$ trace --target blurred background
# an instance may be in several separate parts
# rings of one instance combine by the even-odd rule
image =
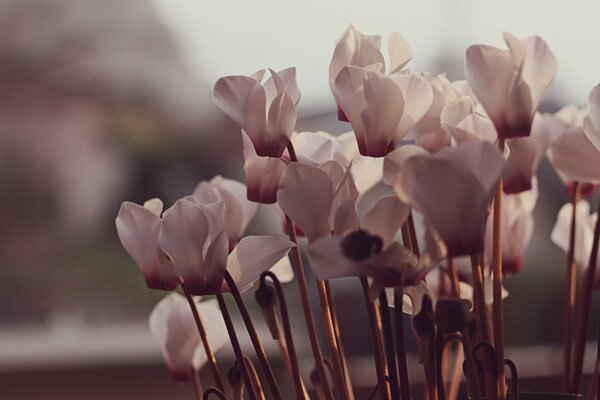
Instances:
[[[0,399],[32,399],[43,393],[46,399],[192,398],[192,388],[170,383],[147,327],[147,315],[163,294],[149,291],[135,266],[118,241],[113,223],[122,200],[139,202],[160,196],[167,206],[193,190],[198,181],[218,175],[243,180],[241,142],[238,129],[210,101],[214,81],[223,75],[248,74],[262,68],[296,66],[302,93],[297,130],[325,130],[336,134],[349,130],[349,126],[337,121],[328,83],[328,66],[335,42],[350,22],[364,33],[386,36],[397,29],[412,46],[415,56],[409,65],[413,71],[446,72],[450,80],[463,78],[463,54],[469,44],[480,43],[502,46],[503,30],[521,37],[537,34],[545,38],[559,60],[559,74],[541,109],[550,113],[571,102],[583,107],[590,88],[600,80],[600,28],[596,20],[600,7],[597,1],[564,2],[386,1],[305,1],[105,0],[0,0]],[[536,230],[521,275],[506,282],[511,296],[506,301],[506,337],[514,358],[522,361],[525,388],[543,387],[559,371],[565,255],[549,241],[557,211],[568,198],[555,174],[545,160],[540,170],[540,201],[535,212]],[[367,387],[375,381],[363,335],[368,334],[366,315],[347,312],[353,307],[363,307],[357,285],[342,282],[334,285],[346,350],[352,355],[350,366],[356,381]],[[290,306],[297,310],[299,343],[304,331],[297,300]],[[594,339],[598,321],[593,317],[589,338]],[[309,356],[307,344],[299,348]],[[231,360],[230,353],[218,357]]]

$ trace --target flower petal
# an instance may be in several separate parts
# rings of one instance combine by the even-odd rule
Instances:
[[[407,144],[397,148],[385,156],[383,164],[383,183],[390,186],[393,186],[398,176],[402,170],[402,165],[410,158],[417,155],[427,154],[426,150],[419,146]]]
[[[401,35],[397,32],[393,32],[390,36],[388,40],[388,50],[390,57],[390,61],[389,74],[393,74],[399,72],[413,57],[413,52],[410,46]]]
[[[280,236],[247,236],[242,239],[229,256],[227,269],[241,291],[248,289],[260,276],[263,272],[268,270],[272,267],[288,253],[296,244]]]
[[[365,216],[364,223],[365,227],[371,235],[376,235],[382,238],[384,244],[384,248],[390,245],[397,233],[408,216],[411,207],[402,202],[395,196],[387,196],[382,198],[369,210]]]
[[[244,170],[246,178],[247,194],[248,200],[259,203],[270,204],[277,202],[276,194],[278,189],[281,176],[286,167],[285,163],[280,158],[264,157],[260,157],[256,155],[252,143],[245,133],[242,132],[245,161],[244,164]]]
[[[292,162],[286,169],[281,178],[279,189],[277,193],[278,204],[282,209],[302,230],[310,241],[314,240],[331,232],[331,228],[328,221],[333,199],[333,188],[331,180],[325,172],[317,168]]]
[[[152,210],[148,207],[142,207],[134,203],[124,202],[116,219],[117,232],[123,246],[135,261],[144,276],[147,286],[152,289],[173,290],[179,285],[181,279],[174,266],[159,248],[158,241],[161,224],[161,219],[155,214],[156,208]]]

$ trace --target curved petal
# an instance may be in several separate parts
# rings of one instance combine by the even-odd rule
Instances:
[[[346,66],[337,74],[332,90],[337,101],[342,110],[351,124],[354,131],[359,148],[362,152],[365,147],[365,127],[360,113],[367,107],[363,87],[366,76],[370,72],[358,67]]]
[[[241,291],[248,289],[260,276],[263,272],[268,270],[272,267],[288,253],[296,244],[280,236],[247,236],[242,239],[229,256],[227,269]]]
[[[499,132],[503,132],[506,128],[506,114],[508,111],[508,89],[511,84],[515,70],[512,58],[509,52],[494,47],[482,45],[473,45],[468,48],[466,52],[465,67],[465,74],[468,82],[482,105]]]
[[[266,135],[264,147],[260,152],[257,148],[258,156],[280,157],[288,144],[296,121],[297,116],[295,106],[291,98],[286,92],[281,92],[273,101],[269,109]]]
[[[411,128],[417,124],[425,115],[429,109],[433,101],[433,92],[431,87],[427,81],[418,75],[401,74],[397,74],[392,77],[401,89],[404,100],[404,107],[400,121],[396,131],[395,140],[396,145],[407,135]]]
[[[157,204],[152,204],[148,207],[143,207],[133,203],[126,202],[121,205],[116,221],[117,233],[123,246],[135,261],[142,273],[148,287],[152,289],[167,290],[173,290],[179,285],[181,278],[170,261],[159,248],[158,239],[162,220],[155,213]]]
[[[600,183],[600,168],[596,167],[600,164],[600,152],[592,143],[581,128],[567,131],[551,142],[548,151],[548,156],[554,168],[562,174],[569,180],[596,184]]]
[[[331,232],[331,228],[328,221],[333,199],[333,185],[327,173],[317,168],[292,162],[286,169],[281,178],[280,185],[277,195],[278,203],[281,208],[302,230],[310,241],[314,240]]]
[[[384,244],[384,248],[390,245],[393,241],[398,231],[408,216],[411,207],[402,202],[395,196],[387,196],[380,199],[366,214],[364,220],[364,225],[370,234],[378,236],[382,238]]]
[[[593,129],[588,129],[586,129],[586,132],[591,141],[600,149],[600,135],[597,133],[600,132],[600,83],[599,85],[594,86],[590,92],[587,103],[588,105],[590,122]],[[589,135],[591,133],[596,133],[593,135]],[[596,139],[591,138],[590,136],[592,136]]]
[[[388,40],[388,50],[390,58],[389,74],[393,74],[401,71],[404,66],[413,58],[413,52],[410,46],[401,35],[397,32],[393,32],[390,36]]]
[[[554,79],[558,69],[558,64],[556,58],[547,44],[540,36],[534,36],[522,40],[526,53],[522,66],[521,71],[522,78],[527,84],[531,92],[532,113],[537,110],[541,101]]]
[[[262,89],[260,82],[251,77],[243,76],[227,76],[218,79],[214,86],[213,95],[213,102],[235,122],[240,128],[244,129],[246,123],[244,110],[248,99],[253,90]],[[263,104],[263,109],[262,114],[264,119],[265,112]]]
[[[393,186],[398,176],[402,170],[402,165],[411,157],[428,153],[421,147],[414,145],[403,145],[388,153],[384,159],[383,166],[383,183],[390,186]]]
[[[176,293],[171,293],[160,301],[155,307],[149,316],[149,325],[150,331],[159,345],[168,371],[172,379],[183,382],[192,380],[193,366],[192,360],[195,350],[200,342],[200,337],[197,331],[194,319],[187,302],[182,296]]]
[[[259,203],[270,204],[277,202],[277,192],[279,185],[280,179],[286,167],[285,163],[279,158],[263,157],[257,156],[255,152],[252,144],[246,134],[242,131],[245,161],[244,164],[244,170],[246,178],[247,194],[248,200]]]
[[[586,136],[591,143],[600,151],[600,132],[596,130],[594,126],[591,117],[591,113],[590,116],[585,117],[583,124],[583,129]]]
[[[218,223],[214,215],[205,207],[197,205],[191,198],[179,199],[172,207],[165,211],[159,237],[160,245],[173,261],[175,267],[182,277],[188,291],[195,295],[212,294],[218,292],[226,267],[226,259],[228,251],[227,238],[225,234],[223,225],[211,227],[212,223]]]

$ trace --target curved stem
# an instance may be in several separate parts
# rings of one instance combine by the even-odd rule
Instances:
[[[281,393],[266,355],[248,311],[244,303],[238,288],[233,278],[228,271],[225,271],[225,280],[232,294],[240,312],[245,325],[264,373],[266,376],[271,393],[274,399],[278,400],[282,400]]]
[[[265,400],[264,392],[259,378],[255,367],[251,360],[246,356],[244,356],[244,361],[247,368],[252,381],[253,387],[258,394],[260,400]]]
[[[200,316],[195,302],[193,298],[186,289],[184,284],[182,281],[181,285],[183,292],[187,300],[191,310],[200,336],[205,350],[210,368],[216,385],[219,390],[224,391],[224,386],[218,367],[214,353],[210,345],[207,334]]]
[[[249,372],[246,366],[240,344],[230,315],[225,302],[223,295],[219,293],[216,295],[223,317],[232,345],[233,350],[236,357],[238,368],[240,368],[246,389],[247,387],[248,394],[251,400],[257,400],[257,396],[254,390]]]
[[[220,390],[214,387],[212,387],[207,389],[204,393],[202,397],[203,400],[208,400],[211,394],[217,397],[221,400],[228,400],[228,399],[224,393]]]
[[[304,388],[301,375],[293,338],[286,300],[281,284],[275,274],[269,271],[265,271],[261,276],[261,284],[266,284],[265,280],[267,277],[271,279],[274,285],[277,294],[282,321],[285,339],[285,344],[287,349],[287,353],[291,368],[293,381],[296,393],[297,399],[304,399]]]
[[[381,336],[380,334],[382,329],[381,325],[381,321],[378,317],[377,313],[377,309],[374,303],[369,299],[369,290],[367,278],[361,277],[360,280],[366,307],[367,309],[371,333],[373,351],[377,376],[377,387],[380,393],[380,399],[382,400],[390,398],[389,388],[384,377],[386,376],[384,355],[382,349]]]
[[[398,380],[398,375],[395,355],[394,342],[393,338],[394,334],[389,313],[389,307],[385,290],[382,290],[379,296],[379,304],[383,330],[386,355],[389,372],[391,388],[391,396],[392,400],[400,400],[400,396]]]
[[[577,207],[581,194],[581,186],[577,180],[574,184],[574,192],[572,200],[572,211],[569,238],[569,245],[567,255],[566,282],[565,292],[564,329],[563,362],[564,370],[563,381],[565,391],[568,390],[571,373],[572,351],[572,345],[573,311],[575,306],[576,290],[576,271],[574,258],[576,238],[576,225]]]
[[[494,346],[499,365],[498,366],[498,377],[500,392],[500,398],[504,400],[506,396],[504,361],[504,339],[503,335],[504,331],[502,295],[502,220],[502,206],[503,186],[502,179],[500,179],[497,189],[493,204],[493,261],[492,265],[493,271],[493,330]],[[500,152],[504,153],[505,141],[503,138],[499,138],[498,145]]]
[[[596,220],[593,243],[588,266],[583,281],[583,286],[580,303],[578,309],[574,350],[573,378],[571,384],[571,392],[576,394],[579,390],[583,365],[583,358],[586,341],[586,335],[588,324],[591,299],[592,292],[597,263],[600,234],[600,203],[599,201],[598,212],[599,217]]]
[[[312,351],[316,366],[316,370],[320,377],[320,384],[322,389],[322,393],[326,400],[333,400],[330,387],[324,365],[323,358],[318,339],[317,332],[311,307],[303,265],[299,246],[293,221],[287,215],[285,216],[290,240],[297,245],[291,250],[292,256],[294,272],[298,283],[299,291],[302,304],[302,308],[306,324]],[[293,147],[290,142],[288,149],[292,161],[297,161]],[[292,153],[295,156],[292,158]]]
[[[519,387],[519,379],[517,370],[516,366],[513,361],[509,359],[505,359],[504,362],[505,365],[508,366],[511,372],[511,400],[518,400],[520,392]]]

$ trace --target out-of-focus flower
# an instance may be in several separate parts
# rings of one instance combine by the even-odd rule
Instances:
[[[245,162],[244,163],[244,170],[246,179],[247,195],[248,200],[259,203],[272,204],[276,202],[277,198],[276,194],[281,176],[286,167],[285,162],[277,157],[259,157],[255,151],[252,143],[245,132],[242,132],[243,148]]]
[[[546,129],[544,121],[546,117],[538,114],[534,119],[530,136],[525,138],[511,139],[506,142],[510,152],[505,164],[503,176],[503,190],[507,193],[518,193],[532,189],[532,179],[535,174],[540,163],[550,144],[550,132]]]
[[[160,217],[163,206],[162,201],[156,198],[145,202],[144,207],[127,201],[122,204],[116,219],[117,232],[123,246],[134,260],[141,271],[148,287],[152,289],[173,290],[180,284],[181,278],[169,258],[159,246],[159,235],[162,222]]]
[[[447,148],[434,155],[416,155],[405,161],[394,185],[395,191],[399,197],[424,215],[443,239],[448,249],[448,255],[453,257],[481,252],[483,248],[483,235],[488,206],[503,170],[503,157],[492,143],[481,141],[474,141],[454,147]]]
[[[600,152],[600,83],[592,88],[588,98],[589,115],[585,117],[583,124],[584,131],[587,137],[596,147]]]
[[[350,131],[342,134],[337,137],[338,142],[340,143],[343,149],[343,153],[346,158],[351,164],[351,173],[357,189],[362,195],[382,180],[382,170],[383,162],[382,158],[378,158],[363,156],[360,152],[356,140],[354,132]]]
[[[196,187],[193,193],[193,197],[197,199],[199,203],[205,205],[219,201],[223,201],[225,205],[224,221],[230,249],[234,247],[243,235],[248,225],[257,212],[258,205],[248,200],[246,192],[246,186],[238,181],[224,178],[220,176],[215,176],[212,180],[200,182]]]
[[[590,255],[593,244],[594,230],[597,214],[590,214],[590,206],[587,201],[582,200],[577,203],[576,216],[576,221],[574,259],[577,265],[583,268],[588,268]],[[565,252],[568,252],[569,246],[571,219],[573,208],[573,203],[567,202],[559,211],[556,222],[551,234],[551,238],[552,242]],[[600,263],[600,257],[597,261],[596,272],[594,279],[594,287],[600,287],[600,270],[598,266]]]
[[[367,68],[381,73],[385,73],[385,61],[382,53],[380,49],[381,45],[381,37],[364,35],[358,31],[350,24],[346,30],[338,40],[332,58],[329,69],[329,77],[330,87],[334,95],[338,109],[338,116],[340,120],[348,122],[347,117],[340,107],[340,103],[334,90],[335,81],[341,70],[346,66],[350,65],[363,68]],[[393,32],[388,41],[388,48],[390,59],[389,74],[398,73],[412,59],[413,55],[412,50],[408,44],[398,32]]]
[[[413,138],[416,145],[422,147],[431,153],[435,153],[445,147],[450,146],[452,137],[443,127],[441,123],[441,114],[447,104],[458,97],[459,95],[448,79],[443,75],[434,75],[427,73],[420,74],[431,85],[433,96],[433,100],[429,109],[424,116],[411,130],[407,138]]]
[[[482,45],[473,45],[466,50],[465,72],[467,80],[495,126],[500,138],[529,137],[533,116],[557,72],[557,62],[552,52],[545,41],[541,38],[536,36],[520,40],[509,33],[504,33],[504,39],[508,47],[508,51],[490,46]]]
[[[496,130],[489,118],[476,110],[476,107],[471,97],[467,96],[461,96],[449,102],[442,111],[440,117],[440,121],[442,126],[452,137],[456,143],[462,143],[475,140],[484,140],[494,143],[497,138]]]
[[[161,246],[171,258],[176,269],[180,272],[187,291],[194,295],[216,294],[228,289],[223,283],[225,271],[229,272],[240,289],[246,288],[264,272],[272,267],[294,247],[294,243],[280,236],[250,236],[242,238],[229,255],[227,237],[225,232],[224,219],[225,207],[223,201],[202,205],[192,195],[179,200],[169,209],[165,211],[159,239]]]
[[[150,331],[159,345],[168,371],[172,379],[183,382],[192,380],[194,375],[208,360],[205,350],[201,342],[193,316],[186,299],[176,293],[171,293],[160,301],[151,312],[149,320]],[[210,323],[204,324],[212,350],[216,352],[223,348],[229,341],[225,326],[221,317],[220,312],[215,300],[196,303],[201,319]]]
[[[340,71],[335,80],[333,91],[341,107],[351,124],[355,134],[360,153],[365,156],[382,157],[386,155],[390,146],[398,144],[408,133],[411,128],[423,117],[430,107],[433,99],[431,86],[421,77],[409,74],[396,74],[388,76],[370,69],[351,66],[346,66]]]
[[[547,115],[543,121],[545,130],[550,132],[550,143],[547,153],[549,160],[566,186],[575,181],[581,184],[600,184],[600,168],[596,167],[600,164],[600,152],[587,137],[582,127],[583,119],[583,112],[578,110],[575,106],[566,106],[554,115]]]
[[[427,154],[427,151],[421,147],[416,145],[407,144],[399,147],[386,155],[383,165],[383,183],[393,187],[402,170],[403,165],[411,156]]]
[[[297,85],[295,68],[288,68],[277,72],[270,70],[271,76],[262,86],[261,83],[265,71],[262,70],[250,76],[229,76],[220,78],[215,85],[213,93],[214,103],[230,117],[240,128],[246,132],[253,144],[257,155],[264,157],[280,157],[287,145],[296,122],[296,106],[300,98],[300,92]]]
[[[356,200],[359,194],[353,182],[351,174],[336,161],[330,161],[317,167],[294,162],[288,166],[281,179],[280,186],[277,196],[279,207],[299,226],[310,241],[314,240],[332,233],[340,234],[355,229],[358,225],[358,219],[356,211]]]
[[[534,184],[530,190],[514,194],[510,194],[503,197],[502,202],[502,266],[504,274],[513,274],[521,271],[524,255],[533,233],[534,227],[534,219],[532,214],[538,197],[537,183],[534,179]],[[493,219],[493,214],[490,214],[486,226],[486,241],[485,250],[487,259],[492,261]]]

